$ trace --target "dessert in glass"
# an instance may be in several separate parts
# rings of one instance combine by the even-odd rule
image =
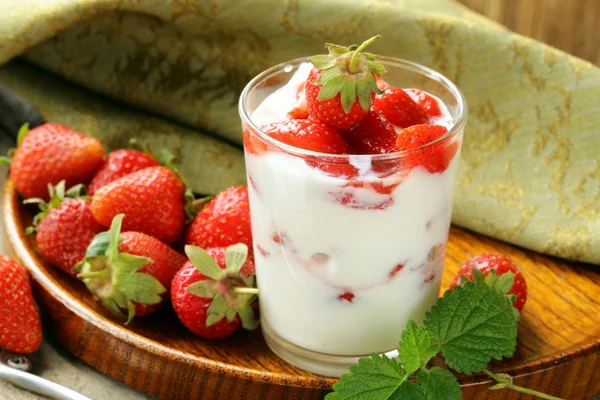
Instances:
[[[388,353],[397,348],[399,336],[410,318],[420,323],[438,297],[445,250],[450,225],[453,195],[467,110],[465,99],[456,86],[442,75],[428,68],[408,61],[362,53],[364,45],[347,47],[329,45],[330,55],[292,60],[266,70],[251,81],[241,95],[239,109],[242,121],[262,330],[267,343],[278,356],[301,368],[321,375],[340,376],[361,357],[374,353]]]

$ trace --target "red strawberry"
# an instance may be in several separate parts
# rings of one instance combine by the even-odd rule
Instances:
[[[172,171],[164,166],[146,168],[132,173],[118,179],[102,187],[94,194],[91,205],[93,214],[97,221],[108,228],[116,214],[125,214],[123,229],[145,233],[154,237],[165,243],[172,244],[180,237],[184,229],[185,221],[185,186],[179,177]]]
[[[252,238],[249,206],[248,201],[248,189],[244,187],[231,187],[216,195],[214,199],[201,210],[190,225],[185,235],[185,243],[203,248],[224,247],[239,243],[245,244],[248,248],[252,248]]]
[[[341,134],[335,129],[316,121],[308,119],[296,119],[292,120],[272,123],[262,127],[262,131],[275,139],[287,144],[300,148],[313,151],[332,154],[346,154],[350,152],[349,148]]]
[[[527,285],[524,277],[512,261],[507,257],[503,255],[493,254],[481,254],[471,259],[460,268],[456,277],[451,284],[450,289],[462,284],[464,280],[463,276],[470,281],[482,281],[494,288],[496,288],[509,296],[514,306],[518,311],[522,311],[527,298]]]
[[[424,110],[429,117],[436,117],[441,115],[441,112],[438,101],[431,96],[427,93],[419,89],[405,89],[406,93],[418,104],[420,108]]]
[[[28,131],[26,125],[20,129],[17,142],[18,146],[12,158],[10,176],[17,191],[25,198],[40,198],[48,201],[48,184],[53,186],[65,179],[67,188],[78,184],[87,184],[101,164],[104,150],[99,141],[93,138],[88,137],[65,126],[53,123],[47,123]]]
[[[415,125],[402,130],[398,136],[397,141],[398,150],[402,151],[422,147],[417,151],[409,152],[403,159],[405,166],[409,169],[420,166],[424,166],[431,173],[441,172],[445,170],[452,159],[457,149],[456,144],[440,143],[429,144],[447,133],[446,127],[435,125],[423,124],[421,125]]]
[[[373,105],[382,112],[392,124],[404,128],[414,125],[426,123],[428,121],[428,117],[424,110],[401,88],[392,87],[387,89],[381,94],[376,96]]]
[[[149,167],[158,166],[159,164],[151,155],[140,151],[127,149],[119,149],[108,154],[104,161],[94,176],[87,189],[87,194],[91,196],[100,188],[111,182],[131,173]]]
[[[296,96],[296,101],[292,108],[288,113],[289,119],[305,119],[309,117],[308,111],[308,107],[306,97],[305,86],[306,88],[306,82],[299,85],[298,90]]]
[[[328,44],[329,55],[314,56],[310,60],[315,66],[309,74],[306,85],[306,98],[310,117],[338,129],[348,129],[359,123],[367,114],[371,106],[375,93],[379,92],[376,77],[385,73],[385,67],[376,61],[378,57],[372,54],[361,52],[369,45],[380,36],[375,36],[359,46],[346,47]]]
[[[243,243],[225,248],[214,248],[207,251],[195,246],[186,246],[186,253],[190,259],[177,274],[173,280],[171,290],[171,295],[173,307],[181,322],[192,332],[207,339],[219,339],[229,336],[241,325],[246,329],[255,329],[258,324],[252,309],[252,304],[258,291],[254,286],[254,267],[253,262],[247,260],[248,249]]]
[[[37,233],[36,238],[39,252],[54,266],[72,276],[78,275],[73,270],[77,263],[85,258],[86,249],[97,234],[106,229],[93,218],[90,200],[79,198],[64,198],[69,194],[64,192],[64,181],[60,181],[56,188],[52,188],[50,195],[50,203],[40,203],[41,213],[37,215],[34,221]]]
[[[372,108],[368,115],[356,126],[348,131],[344,132],[344,136],[356,154],[376,154],[397,152],[397,147],[396,142],[397,138],[397,134],[392,125],[379,110]]]
[[[120,232],[124,214],[119,214],[114,218],[110,230],[96,235],[87,250],[85,261],[77,268],[80,272],[78,277],[83,281],[91,292],[110,310],[118,316],[124,317],[123,312],[127,313],[127,322],[131,321],[134,317],[144,317],[157,311],[168,296],[167,292],[176,273],[187,262],[186,258],[155,238],[139,232]]]
[[[42,333],[40,316],[32,294],[27,273],[22,267],[9,257],[5,255],[0,255],[0,347],[12,352],[26,354],[35,352],[39,349],[42,339]]]

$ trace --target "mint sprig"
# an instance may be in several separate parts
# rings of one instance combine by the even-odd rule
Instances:
[[[505,374],[494,374],[485,369],[490,360],[513,356],[516,347],[517,321],[510,299],[504,294],[504,284],[491,286],[482,280],[466,282],[443,295],[426,315],[423,327],[410,320],[401,336],[401,342],[398,349],[399,361],[391,359],[384,355],[373,354],[369,357],[360,359],[358,364],[350,367],[350,373],[342,376],[339,382],[333,384],[333,392],[326,396],[326,400],[440,400],[462,400],[462,394],[458,380],[450,370],[437,367],[428,368],[427,363],[440,351],[451,369],[469,374],[483,371],[498,383],[491,390],[506,388],[534,395],[544,399],[563,400],[542,393],[514,385],[511,377]]]

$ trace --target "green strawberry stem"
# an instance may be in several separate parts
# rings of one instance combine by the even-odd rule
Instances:
[[[259,294],[259,290],[258,288],[240,287],[234,287],[233,290],[234,293],[243,294],[252,294],[257,295]]]
[[[29,131],[29,123],[24,123],[19,129],[17,136],[17,146],[18,148],[21,144],[23,140]],[[0,157],[0,165],[8,165],[10,166],[12,162],[12,157],[15,151],[14,147],[8,151],[8,156],[6,157]]]
[[[566,400],[561,398],[550,395],[530,389],[518,386],[513,384],[513,379],[510,375],[504,374],[499,374],[493,373],[486,369],[481,370],[492,379],[498,383],[490,388],[490,390],[496,390],[505,388],[526,394],[532,395],[538,397],[542,399],[551,400]]]
[[[356,66],[358,59],[359,54],[367,47],[376,40],[381,37],[380,35],[376,35],[362,43],[353,53],[350,60],[349,67],[349,72],[351,73],[355,73],[359,72],[356,68]]]

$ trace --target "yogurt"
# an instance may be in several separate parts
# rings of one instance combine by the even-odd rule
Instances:
[[[255,260],[262,322],[285,341],[304,349],[329,355],[354,356],[386,352],[397,347],[400,333],[410,318],[420,322],[438,297],[444,254],[450,222],[454,186],[459,156],[458,151],[442,173],[430,173],[423,166],[382,176],[372,165],[372,156],[349,156],[350,163],[358,169],[358,176],[351,179],[328,173],[299,157],[280,151],[268,151],[262,153],[246,152]],[[301,65],[288,83],[265,98],[250,117],[258,126],[287,118],[287,110],[295,102],[298,89],[307,76],[311,66]],[[454,121],[444,104],[439,102],[441,114],[434,123],[451,127]]]

